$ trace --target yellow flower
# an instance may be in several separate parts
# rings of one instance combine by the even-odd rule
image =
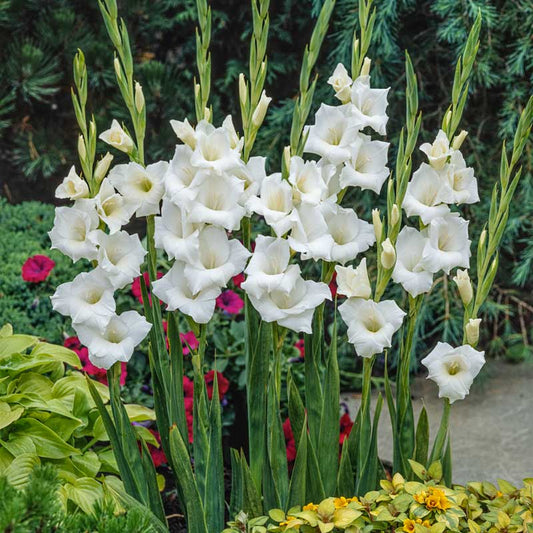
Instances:
[[[403,531],[410,533],[413,533],[415,530],[415,526],[416,522],[414,520],[410,519],[405,519],[403,523]]]
[[[344,507],[346,507],[350,502],[351,501],[344,497],[338,497],[340,498],[335,498],[334,505],[335,503],[335,508],[338,509]]]
[[[427,496],[427,494],[425,491],[417,494],[416,494],[413,496],[416,502],[420,504],[424,504]]]
[[[281,522],[278,526],[283,527],[294,529],[299,529],[302,522],[295,517],[289,515],[286,517],[286,521]]]
[[[438,509],[439,510],[444,510],[449,509],[451,505],[444,492],[440,489],[433,487],[428,487],[429,494],[425,492],[425,491],[414,495],[414,499],[419,503],[425,505],[427,509],[432,510]]]
[[[318,509],[318,505],[311,502],[303,507],[303,511],[317,511]]]

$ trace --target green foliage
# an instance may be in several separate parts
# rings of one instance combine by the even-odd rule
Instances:
[[[104,490],[101,481],[119,472],[109,444],[109,440],[88,388],[88,382],[82,373],[75,370],[65,371],[65,364],[72,368],[81,366],[77,355],[65,347],[46,343],[33,336],[13,334],[11,326],[7,325],[0,329],[0,472],[16,489],[25,486],[34,467],[39,464],[52,464],[56,466],[58,474],[63,483],[60,490],[63,504],[89,512],[95,503],[103,498]],[[131,421],[145,421],[154,419],[153,411],[138,405],[127,405],[126,410]],[[151,434],[144,427],[136,426],[138,437],[157,445]],[[109,401],[108,387],[94,381],[93,386],[98,390],[105,403]]]
[[[7,478],[0,476],[0,492],[3,496],[0,500],[0,531],[15,531],[19,533],[49,532],[66,533],[84,533],[88,531],[104,533],[120,533],[125,531],[135,533],[151,533],[156,531],[151,525],[148,515],[137,509],[131,509],[126,513],[117,514],[115,505],[108,501],[104,503],[99,502],[86,514],[82,512],[74,512],[66,513],[61,499],[61,481],[52,465],[37,467],[32,471],[24,488],[17,488],[10,484]]]
[[[295,506],[286,513],[279,509],[271,509],[267,516],[255,517],[239,513],[223,533],[243,532],[250,533],[282,532],[293,533],[300,531],[308,533],[329,532],[337,533],[341,532],[404,531],[423,533],[464,532],[529,531],[533,522],[533,478],[524,479],[524,487],[518,488],[503,480],[499,480],[497,486],[487,482],[473,482],[463,486],[456,485],[451,489],[441,484],[442,469],[439,463],[434,463],[427,471],[414,462],[413,468],[423,482],[407,482],[398,473],[390,480],[380,481],[381,489],[372,491],[359,498],[327,498],[318,504],[310,503],[303,507]]]

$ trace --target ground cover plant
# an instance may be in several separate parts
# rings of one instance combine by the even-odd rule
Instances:
[[[376,87],[368,51],[377,15],[369,1],[358,2],[359,28],[354,37],[349,68],[339,62],[328,80],[337,101],[334,106],[322,103],[312,119],[311,107],[318,80],[312,75],[336,2],[325,0],[304,53],[288,144],[283,150],[279,172],[267,173],[264,156],[251,154],[271,100],[265,91],[269,21],[269,1],[252,2],[253,22],[248,73],[239,75],[238,90],[243,134],[238,134],[230,114],[218,127],[209,103],[211,92],[211,10],[206,1],[198,0],[197,75],[194,84],[196,123],[175,119],[169,122],[179,140],[172,159],[145,164],[147,106],[142,86],[135,80],[129,35],[114,0],[98,3],[115,53],[116,82],[130,116],[127,122],[114,121],[98,137],[130,160],[113,166],[110,152],[96,160],[97,125],[87,111],[87,69],[82,51],[75,56],[73,102],[80,133],[78,145],[81,173],[73,167],[55,194],[75,204],[57,208],[51,235],[52,246],[75,261],[91,260],[92,269],[59,286],[52,297],[53,308],[69,318],[93,365],[108,370],[111,413],[90,380],[87,385],[103,420],[127,494],[150,509],[160,527],[166,519],[154,469],[145,445],[139,446],[120,396],[120,364],[129,361],[136,346],[147,338],[156,417],[162,446],[175,477],[178,499],[192,533],[223,530],[226,510],[219,379],[206,383],[206,345],[216,302],[231,279],[244,271],[245,353],[249,454],[231,449],[230,515],[242,511],[255,517],[273,508],[287,510],[329,497],[366,497],[384,474],[377,447],[377,426],[384,399],[378,396],[374,417],[370,413],[372,370],[378,354],[385,353],[385,390],[394,442],[393,470],[407,480],[434,470],[448,487],[453,479],[448,420],[452,402],[464,399],[486,359],[479,347],[480,311],[495,280],[501,243],[513,197],[522,176],[519,161],[528,141],[533,118],[533,97],[523,104],[511,150],[504,145],[484,229],[472,235],[465,207],[480,201],[475,169],[467,165],[463,153],[468,132],[460,129],[477,52],[482,18],[479,12],[455,67],[450,103],[431,142],[420,143],[417,79],[408,53],[405,58],[405,122],[397,141],[393,166],[388,158],[388,89]],[[432,290],[436,274],[454,283],[461,303],[461,339],[456,343],[438,342],[422,360],[443,399],[442,421],[434,442],[430,443],[426,411],[415,422],[409,386],[414,336],[424,296]],[[348,436],[340,435],[338,345],[350,343],[363,364],[362,404]],[[304,334],[304,383],[299,387],[289,370],[282,390],[282,347],[288,330]],[[337,514],[334,500],[326,500],[303,528],[315,527],[314,520],[341,513],[343,524],[355,531],[367,527],[351,501]],[[385,208],[373,210],[370,222],[350,208],[350,198],[364,190],[368,195],[385,193]],[[113,294],[139,278],[144,310],[118,310]],[[185,388],[182,338],[183,320],[198,339],[198,347],[188,345],[193,376],[190,392]],[[295,451],[294,463],[288,468],[282,409],[288,410]],[[417,487],[417,503],[446,499],[439,488]],[[146,249],[138,234],[123,229],[134,215],[146,221]],[[394,395],[387,374],[388,360],[394,360],[398,370]],[[168,269],[158,277],[158,256],[166,258]],[[416,165],[412,155],[418,147],[426,159]],[[450,509],[446,528],[457,529]],[[331,531],[336,523],[329,520],[319,530]],[[336,272],[336,296],[328,286]],[[325,313],[326,301],[331,301],[332,313]]]

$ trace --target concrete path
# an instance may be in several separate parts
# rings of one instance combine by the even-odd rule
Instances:
[[[450,425],[452,434],[453,476],[454,483],[485,480],[493,482],[502,477],[514,484],[520,484],[524,477],[533,477],[533,364],[528,362],[515,365],[494,361],[489,361],[465,400],[455,402],[452,406]],[[413,399],[416,421],[422,405],[426,406],[429,418],[431,439],[433,439],[439,425],[443,401],[438,399],[438,390],[434,383],[423,378],[415,378],[413,385]],[[393,458],[389,414],[384,401],[378,436],[380,457],[389,461]],[[353,418],[360,403],[360,396],[355,394],[344,394],[341,399],[347,403]]]

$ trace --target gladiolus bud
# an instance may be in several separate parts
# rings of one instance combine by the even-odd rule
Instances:
[[[245,107],[247,100],[247,95],[248,97],[247,90],[246,81],[243,73],[239,73],[239,95],[241,106]]]
[[[393,268],[395,264],[396,260],[396,253],[394,247],[388,237],[382,244],[381,263],[384,268],[388,270]]]
[[[117,79],[120,80],[122,79],[122,71],[119,59],[117,58],[119,57],[115,57],[114,62],[114,67]]]
[[[456,275],[453,279],[457,286],[463,303],[465,307],[470,303],[473,297],[473,290],[469,275],[467,270],[458,269]]]
[[[370,71],[371,63],[371,62],[370,58],[366,57],[365,56],[364,61],[361,70],[361,76],[368,76]]]
[[[108,171],[110,165],[113,159],[113,154],[112,156],[108,151],[105,156],[97,162],[94,173],[94,178],[97,183],[100,183],[106,175]]]
[[[383,225],[380,217],[380,213],[379,209],[373,209],[372,212],[372,218],[376,240],[379,242],[382,233]]]
[[[391,220],[392,226],[396,226],[396,225],[400,219],[400,213],[399,208],[397,204],[394,204],[391,211]]]
[[[211,112],[210,108],[206,107],[204,109],[204,120],[208,121],[209,123],[211,116]]]
[[[466,337],[467,343],[475,347],[479,339],[479,329],[481,321],[480,317],[475,319],[470,319],[465,327]]]
[[[459,134],[454,137],[452,144],[452,148],[456,150],[459,150],[461,146],[468,134],[467,130],[462,130]]]
[[[195,82],[194,89],[195,98],[198,98],[199,94],[200,96],[200,91],[201,89],[200,84],[196,83]]]
[[[484,248],[486,239],[487,231],[488,230],[484,229],[483,230],[480,235],[479,244],[480,249],[482,249]]]
[[[258,104],[252,115],[252,123],[255,127],[259,127],[262,123],[265,117],[269,104],[272,99],[271,97],[267,97],[265,91],[263,90]]]
[[[287,172],[288,173],[290,168],[291,156],[291,147],[289,146],[285,146],[283,152],[283,165]]]
[[[81,134],[78,139],[78,149],[79,155],[81,160],[85,160],[87,154],[83,136]]]
[[[444,117],[443,122],[443,129],[446,130],[447,130],[450,124],[451,117],[452,115],[451,110],[448,110]]]
[[[137,82],[135,84],[135,106],[137,110],[138,113],[141,113],[145,105],[145,100],[142,89],[141,85]]]

